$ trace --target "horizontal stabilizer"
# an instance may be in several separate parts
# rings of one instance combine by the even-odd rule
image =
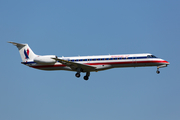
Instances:
[[[12,43],[14,45],[18,47],[22,47],[28,44],[22,44],[13,42],[9,42],[7,43]]]

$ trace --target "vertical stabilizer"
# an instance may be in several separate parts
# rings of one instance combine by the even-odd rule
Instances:
[[[22,62],[30,61],[34,59],[37,55],[35,54],[34,53],[28,45],[29,44],[22,44],[13,42],[9,42],[7,43],[11,43],[17,47],[19,51],[20,55],[22,59]]]

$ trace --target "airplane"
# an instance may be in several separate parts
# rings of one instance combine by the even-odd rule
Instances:
[[[160,73],[159,68],[167,67],[170,63],[149,53],[137,54],[132,54],[112,55],[107,55],[91,56],[87,56],[67,57],[58,57],[55,55],[43,55],[45,56],[37,55],[35,54],[28,45],[29,44],[24,44],[12,42],[7,43],[11,43],[17,47],[19,51],[22,61],[21,63],[27,66],[37,69],[50,71],[51,70],[58,70],[75,71],[76,73],[75,75],[78,79],[81,75],[81,72],[86,73],[85,77],[84,75],[84,80],[88,80],[90,75],[90,72],[96,72],[100,71],[114,68],[131,67],[140,67],[153,66],[157,66],[157,70],[156,73],[158,74]]]

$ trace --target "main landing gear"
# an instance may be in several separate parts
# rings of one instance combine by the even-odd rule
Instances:
[[[80,67],[79,69],[78,67],[77,72],[75,75],[78,79],[80,76],[80,72],[82,71]]]
[[[90,75],[90,72],[86,72],[86,76],[84,76],[84,80],[88,80]]]
[[[78,68],[77,71],[78,72],[74,75],[78,78],[81,76],[80,73],[82,70]],[[90,72],[86,72],[86,75],[84,76],[84,80],[88,80],[90,75]]]
[[[88,80],[90,75],[90,72],[86,72],[86,75],[84,76],[84,80]],[[80,73],[77,73],[74,75],[78,78],[81,76]]]

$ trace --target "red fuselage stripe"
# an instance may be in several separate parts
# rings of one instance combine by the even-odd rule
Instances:
[[[109,65],[122,64],[120,65],[125,64],[134,64],[149,63],[163,63],[161,64],[167,63],[168,65],[168,62],[164,60],[158,60],[154,61],[134,61],[120,62],[108,62],[94,63],[84,63],[82,64],[93,65]],[[31,66],[29,67],[37,68],[41,68],[56,67],[63,67],[67,66],[62,64],[59,64],[55,65],[43,65]]]

